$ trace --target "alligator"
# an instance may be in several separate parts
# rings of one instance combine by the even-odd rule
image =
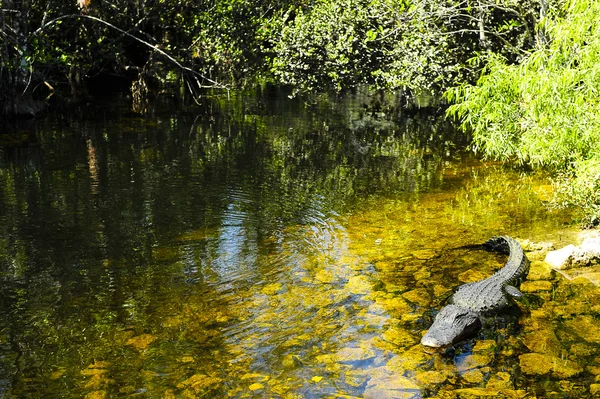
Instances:
[[[443,347],[451,345],[471,336],[482,327],[482,316],[496,313],[509,307],[512,302],[512,297],[520,297],[524,295],[516,288],[529,272],[529,263],[520,244],[512,238],[507,236],[498,236],[487,241],[481,246],[490,251],[496,251],[510,255],[504,267],[486,279],[461,285],[452,296],[451,303],[442,309],[436,316],[432,325],[421,340],[422,345],[430,347]]]

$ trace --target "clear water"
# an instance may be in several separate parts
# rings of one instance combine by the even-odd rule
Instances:
[[[0,137],[0,398],[20,397],[275,398],[398,398],[496,396],[516,397],[535,396],[579,397],[591,394],[598,343],[572,332],[580,326],[598,323],[592,305],[582,305],[579,314],[554,312],[566,300],[587,304],[596,288],[551,277],[552,290],[537,292],[521,314],[494,319],[477,337],[445,352],[427,353],[418,342],[454,287],[489,274],[503,264],[503,256],[453,247],[483,242],[492,235],[505,234],[534,241],[570,242],[574,235],[567,216],[543,206],[552,193],[545,177],[483,162],[463,150],[468,140],[433,114],[402,111],[387,99],[370,99],[357,95],[340,100],[294,101],[275,89],[255,93],[212,97],[190,112],[163,105],[144,118],[127,113],[122,102],[97,104],[36,122],[13,123]],[[552,353],[552,358],[579,362],[580,372],[525,370],[523,353]],[[531,342],[545,339],[553,349],[530,348]]]

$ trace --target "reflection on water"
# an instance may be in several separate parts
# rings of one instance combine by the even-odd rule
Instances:
[[[308,107],[271,91],[255,96],[209,100],[198,114],[158,112],[147,120],[129,116],[114,106],[90,110],[83,117],[66,120],[51,119],[24,128],[26,141],[4,145],[0,151],[0,390],[1,397],[266,397],[299,398],[345,397],[396,398],[496,396],[520,397],[554,391],[567,395],[586,394],[600,365],[593,365],[598,343],[593,337],[573,334],[580,325],[598,329],[593,308],[581,305],[579,284],[565,285],[538,271],[530,291],[538,298],[522,318],[501,317],[476,338],[446,353],[426,353],[417,342],[454,287],[490,274],[505,261],[495,254],[453,249],[462,245],[482,242],[494,234],[507,234],[534,241],[560,241],[572,237],[562,218],[541,206],[548,193],[546,180],[475,160],[461,152],[465,140],[430,115],[404,115],[384,101],[374,105],[359,96],[336,102],[321,102]],[[542,372],[528,366],[537,356],[574,362]],[[576,312],[558,311],[564,298],[580,307]],[[534,345],[539,341],[554,345],[552,351]]]

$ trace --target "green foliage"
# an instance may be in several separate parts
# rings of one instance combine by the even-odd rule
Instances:
[[[280,82],[292,85],[299,91],[328,90],[338,91],[364,84],[387,89],[401,89],[411,92],[437,92],[458,83],[472,80],[474,71],[466,62],[478,51],[493,51],[514,59],[534,42],[533,28],[535,24],[532,14],[538,4],[523,7],[523,11],[508,2],[491,3],[473,2],[446,2],[423,0],[410,1],[396,0],[349,0],[335,1],[322,0],[314,3],[312,7],[296,8],[286,14],[280,36],[274,36],[273,73]]]
[[[521,163],[569,171],[574,178],[561,179],[563,186],[573,184],[571,188],[563,187],[562,192],[571,194],[574,203],[583,207],[593,214],[598,211],[591,205],[599,200],[597,179],[592,178],[599,165],[600,157],[600,33],[600,4],[590,0],[573,0],[565,5],[566,18],[548,21],[547,28],[552,41],[550,48],[540,48],[519,65],[510,65],[500,57],[494,56],[485,58],[486,66],[477,86],[465,85],[449,90],[446,94],[449,101],[455,103],[448,109],[448,114],[458,118],[465,129],[472,130],[476,149],[491,157],[504,160],[514,159]]]
[[[285,18],[290,20],[282,29],[279,37],[275,37],[274,56],[272,63],[272,70],[278,80],[294,86],[298,91],[331,90],[337,91],[363,83],[372,84],[383,83],[375,72],[391,62],[391,53],[394,39],[398,36],[395,32],[395,10],[404,9],[405,5],[402,0],[345,0],[333,2],[320,0],[309,10],[298,8],[292,12],[296,15],[287,14]]]

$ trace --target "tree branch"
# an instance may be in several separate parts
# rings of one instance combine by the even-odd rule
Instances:
[[[58,17],[44,24],[32,33],[28,41],[29,42],[35,37],[37,36],[44,30],[50,26],[55,24],[60,21],[66,19],[88,19],[105,25],[125,35],[157,52],[169,60],[181,69],[208,82],[212,83],[212,86],[198,85],[202,88],[212,88],[216,86],[228,90],[228,87],[218,82],[206,77],[198,72],[190,68],[185,66],[163,50],[152,44],[138,37],[99,18],[93,16],[82,14],[71,14]]]

